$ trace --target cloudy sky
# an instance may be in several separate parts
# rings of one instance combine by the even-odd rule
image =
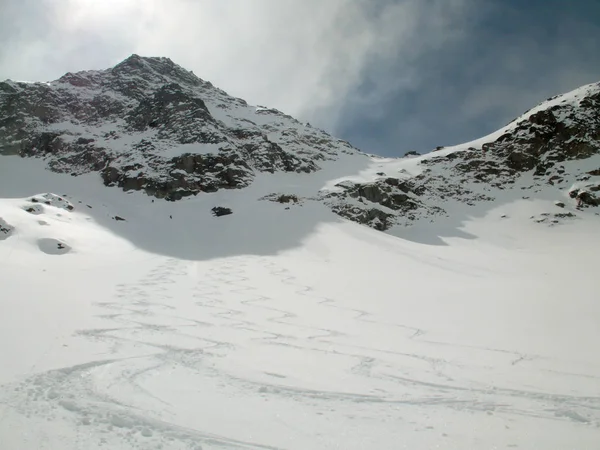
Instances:
[[[591,0],[59,0],[0,0],[0,79],[39,81],[55,79],[68,71],[108,68],[133,53],[145,56],[165,56],[235,96],[242,97],[251,103],[274,107],[327,130],[369,152],[395,156],[410,150],[428,151],[437,145],[449,145],[473,139],[496,129],[545,98],[600,79],[600,2]]]

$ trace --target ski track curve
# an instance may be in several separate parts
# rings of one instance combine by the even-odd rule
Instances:
[[[359,410],[373,417],[401,418],[396,407],[449,408],[458,411],[531,417],[543,420],[568,421],[581,426],[598,426],[600,422],[600,397],[545,393],[456,378],[447,369],[461,370],[460,366],[441,358],[422,353],[396,351],[357,344],[349,339],[348,331],[314,325],[314,315],[331,316],[331,310],[353,314],[350,321],[358,334],[375,326],[390,329],[402,348],[403,341],[431,347],[451,344],[424,340],[428,331],[405,324],[379,320],[367,310],[344,306],[343,300],[324,296],[294,275],[273,257],[241,257],[212,263],[190,281],[191,263],[172,259],[162,261],[137,281],[116,285],[113,298],[97,304],[98,317],[109,323],[105,328],[80,330],[76,338],[105,342],[115,357],[31,375],[28,379],[0,387],[0,403],[23,416],[74,424],[78,431],[74,449],[127,444],[129,448],[210,449],[273,449],[284,448],[215,433],[209,429],[182,426],[176,420],[172,404],[143,385],[145,379],[168,370],[183,370],[197,375],[199,380],[214,380],[222,389],[251,397],[273,398],[293,409],[300,404],[317,415],[326,411]],[[235,356],[241,344],[259,348],[273,348],[280,352],[299,351],[352,361],[347,373],[369,388],[340,391],[289,382],[286,375],[265,371],[264,378],[248,377],[222,368],[214,362]],[[262,270],[269,279],[283,287],[277,296],[265,292],[252,282],[251,270]],[[507,352],[508,364],[516,365],[534,361],[536,356]],[[132,392],[139,404],[128,404],[118,392]],[[135,349],[137,356],[117,357],[124,348]],[[500,349],[476,348],[485,352],[505,352]],[[226,337],[228,330],[235,331],[235,337]],[[408,360],[418,366],[405,367]]]

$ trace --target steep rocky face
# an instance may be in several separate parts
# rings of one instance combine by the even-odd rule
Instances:
[[[483,181],[488,181],[503,171],[508,175],[507,182],[520,173],[532,171],[537,179],[551,183],[563,183],[564,179],[560,176],[563,171],[560,164],[566,161],[586,159],[599,153],[600,145],[600,90],[596,89],[576,103],[565,101],[540,111],[517,123],[513,129],[505,133],[494,141],[483,144],[481,154],[495,159],[485,158],[477,159],[462,156],[465,161],[455,168],[464,172],[476,171]]]
[[[336,186],[343,188],[343,194],[332,194],[332,196],[344,200],[332,204],[332,210],[341,216],[370,226],[383,232],[390,227],[393,222],[393,216],[398,215],[411,219],[415,210],[426,207],[413,190],[414,186],[412,182],[407,180],[402,181],[391,176],[368,183],[356,183],[348,181],[340,183]]]
[[[257,172],[313,172],[319,169],[319,161],[337,158],[340,153],[358,153],[349,144],[275,110],[249,106],[245,101],[230,96],[165,58],[147,58],[134,55],[109,70],[69,73],[51,83],[23,83],[8,81],[0,83],[0,153],[45,158],[51,170],[76,175],[93,171],[100,173],[105,184],[119,186],[125,190],[143,190],[153,196],[174,200],[201,192],[213,192],[220,189],[242,188],[250,184]]]
[[[409,225],[419,219],[447,215],[447,206],[457,202],[470,206],[495,200],[499,194],[522,198],[550,187],[568,192],[578,208],[600,205],[600,200],[596,194],[600,189],[600,125],[600,83],[582,87],[572,92],[549,99],[496,133],[472,143],[452,148],[440,147],[430,154],[415,159],[416,164],[412,165],[412,173],[406,171],[399,162],[387,162],[380,165],[382,171],[371,181],[365,183],[341,182],[337,190],[322,197],[339,215],[384,231],[395,225]]]

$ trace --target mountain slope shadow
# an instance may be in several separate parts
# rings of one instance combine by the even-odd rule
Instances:
[[[478,236],[460,229],[469,218],[464,216],[460,218],[454,217],[441,219],[441,221],[432,223],[422,222],[405,229],[399,230],[391,230],[390,234],[399,238],[425,245],[445,246],[449,245],[444,238],[478,239]]]
[[[319,172],[311,174],[278,174],[259,177],[250,187],[238,190],[222,190],[215,193],[202,194],[175,202],[155,199],[139,191],[129,192],[103,186],[97,172],[75,177],[54,173],[45,169],[43,161],[36,159],[24,159],[17,156],[3,156],[0,168],[0,196],[7,198],[24,198],[47,191],[66,196],[76,207],[75,211],[88,215],[98,224],[142,250],[180,259],[201,260],[248,254],[257,255],[271,255],[297,247],[322,224],[343,221],[321,203],[307,198],[316,194],[314,187],[325,183],[331,176],[331,172]],[[300,197],[300,202],[288,204],[260,199],[271,193],[288,194],[292,193]],[[217,217],[212,210],[216,207],[231,208],[232,214]],[[356,161],[360,167],[364,162]]]

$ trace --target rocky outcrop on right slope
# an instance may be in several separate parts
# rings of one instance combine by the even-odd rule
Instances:
[[[386,230],[395,225],[408,225],[419,219],[447,215],[447,205],[458,202],[471,206],[481,202],[494,201],[500,193],[505,193],[528,179],[528,185],[519,185],[518,194],[527,197],[526,191],[539,191],[551,186],[568,192],[578,207],[599,206],[600,200],[596,195],[600,188],[600,82],[548,100],[529,111],[498,132],[472,143],[452,148],[442,148],[422,157],[409,159],[418,161],[416,174],[394,169],[394,165],[402,167],[401,163],[390,163],[391,170],[368,182],[345,181],[337,185],[338,190],[327,194],[325,200],[336,214],[381,230]]]
[[[501,172],[509,176],[507,180],[519,174],[532,171],[537,180],[551,184],[560,184],[565,182],[565,169],[561,162],[586,159],[600,153],[600,83],[583,90],[586,94],[583,98],[566,95],[560,102],[532,114],[526,118],[517,122],[514,127],[493,141],[482,145],[481,152],[483,158],[463,157],[465,161],[455,168],[466,173],[474,173],[483,181],[489,181]]]

